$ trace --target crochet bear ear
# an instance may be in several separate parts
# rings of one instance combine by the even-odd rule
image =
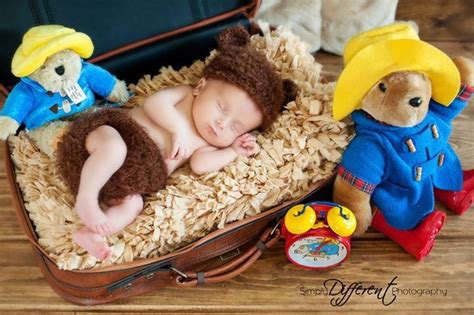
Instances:
[[[283,87],[284,99],[281,109],[283,109],[286,104],[292,101],[294,101],[297,95],[298,89],[296,85],[292,80],[288,79],[284,79],[282,83],[283,83]]]
[[[217,39],[218,46],[218,50],[223,50],[227,48],[232,46],[243,47],[248,46],[250,42],[250,36],[247,30],[240,24],[230,28],[225,29],[218,34]]]

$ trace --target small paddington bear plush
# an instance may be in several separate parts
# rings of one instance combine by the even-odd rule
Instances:
[[[435,197],[456,213],[461,214],[471,205],[474,188],[474,171],[462,171],[460,161],[448,141],[452,129],[451,122],[463,110],[474,90],[474,64],[472,60],[462,57],[452,59],[433,46],[420,40],[416,32],[409,24],[398,23],[365,32],[354,37],[347,43],[344,53],[345,67],[336,85],[333,112],[334,118],[340,120],[352,113],[356,131],[356,135],[344,153],[334,188],[334,200],[355,212],[358,224],[355,236],[364,233],[370,224],[391,238],[419,260],[428,255],[444,222],[445,214],[435,209]]]
[[[129,96],[125,83],[118,80],[107,71],[95,65],[83,61],[82,58],[87,58],[93,53],[93,45],[90,37],[73,29],[58,25],[40,25],[32,28],[25,33],[22,43],[16,51],[12,61],[12,73],[21,79],[10,93],[0,114],[0,139],[6,139],[10,134],[14,134],[23,122],[28,131],[37,128],[48,122],[84,111],[95,103],[95,93],[113,102],[124,102],[128,100]]]

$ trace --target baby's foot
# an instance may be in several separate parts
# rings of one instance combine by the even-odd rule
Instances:
[[[75,205],[75,209],[81,220],[85,225],[87,227],[94,232],[98,233],[102,235],[106,235],[110,233],[110,228],[107,217],[101,210],[97,200],[90,200],[90,198],[86,198],[79,196],[77,196]]]
[[[107,246],[102,240],[102,236],[92,231],[87,228],[81,228],[83,229],[76,230],[73,234],[73,240],[80,246],[86,250],[86,251],[100,260],[103,261],[111,257],[113,252],[111,247]]]

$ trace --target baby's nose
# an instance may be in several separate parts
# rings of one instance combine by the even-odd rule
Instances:
[[[227,125],[228,123],[228,119],[224,119],[226,118],[222,119],[218,119],[217,121],[217,125],[220,129],[224,129]]]

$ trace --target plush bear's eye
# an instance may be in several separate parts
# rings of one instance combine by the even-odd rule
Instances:
[[[386,87],[385,83],[381,82],[378,86],[381,91],[384,92],[385,92],[387,88]]]

